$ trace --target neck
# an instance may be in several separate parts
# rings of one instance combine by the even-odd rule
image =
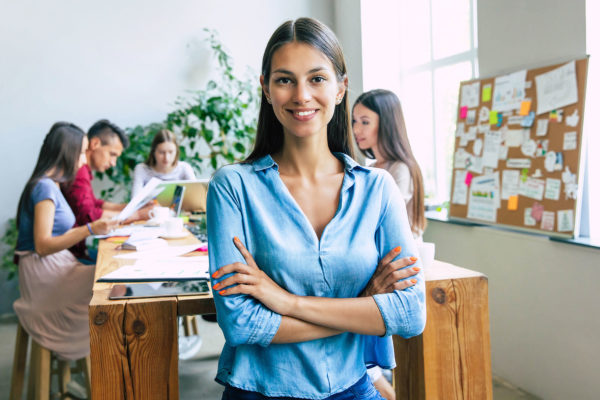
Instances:
[[[90,149],[86,150],[86,154],[87,164],[92,171],[96,171],[96,170],[92,164],[92,150],[88,150]]]
[[[339,172],[343,169],[340,161],[330,152],[327,142],[327,137],[326,133],[312,136],[307,138],[300,138],[290,135],[284,133],[284,144],[281,152],[272,156],[279,166],[279,172],[283,175],[292,175],[310,178],[315,177],[324,173],[327,174]]]
[[[375,161],[375,166],[378,167],[384,166],[387,162],[387,161],[380,152],[377,145],[370,149],[373,153],[375,157],[376,163]]]
[[[175,167],[174,165],[163,166],[158,164],[153,167],[152,167],[155,171],[159,173],[164,174],[171,172]]]

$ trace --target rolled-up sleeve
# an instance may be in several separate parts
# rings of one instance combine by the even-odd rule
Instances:
[[[207,201],[207,230],[209,241],[209,259],[211,275],[220,268],[226,265],[237,262],[246,263],[233,243],[233,238],[237,236],[243,243],[247,243],[240,198],[241,194],[241,178],[233,168],[225,167],[217,172],[209,185]],[[261,346],[266,346],[270,344],[281,323],[281,315],[273,312],[251,296],[243,294],[224,296],[215,293],[214,297],[217,313],[218,322],[223,332],[228,345],[235,346],[246,344],[257,344]],[[213,279],[213,286],[217,281]],[[252,253],[252,248],[247,249]]]
[[[417,275],[408,279],[417,279],[418,283],[404,290],[397,290],[391,293],[377,295],[373,296],[378,306],[385,324],[386,335],[398,335],[407,338],[421,334],[424,329],[426,319],[425,286],[423,269]],[[388,174],[384,174],[382,199],[384,205],[376,235],[376,242],[380,259],[397,246],[401,246],[402,250],[397,258],[401,258],[413,256],[418,257],[418,250],[411,231],[403,198],[392,178]],[[422,267],[420,258],[413,266]]]

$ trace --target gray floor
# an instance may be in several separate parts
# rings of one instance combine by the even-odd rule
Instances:
[[[216,400],[220,399],[222,387],[214,381],[215,373],[220,350],[224,342],[223,335],[216,324],[199,319],[199,326],[203,340],[202,348],[194,359],[179,362],[180,399],[184,400],[191,399]],[[0,399],[8,399],[16,329],[16,324],[13,316],[0,317]],[[522,391],[499,378],[494,378],[494,400],[537,400],[539,399]]]

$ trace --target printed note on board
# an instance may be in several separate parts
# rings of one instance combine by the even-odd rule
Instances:
[[[557,230],[560,232],[569,232],[574,230],[574,223],[573,210],[561,210],[557,212]]]
[[[480,83],[479,81],[471,84],[466,84],[461,87],[461,107],[474,108],[479,106],[479,101]]]
[[[537,114],[548,112],[562,107],[576,103],[578,100],[578,94],[576,77],[575,62],[571,61],[569,63],[543,74],[536,76]]]
[[[494,83],[493,104],[492,108],[497,111],[507,111],[516,109],[520,109],[521,103],[525,97],[525,81],[527,70],[523,70],[517,72],[499,77],[495,79]]]

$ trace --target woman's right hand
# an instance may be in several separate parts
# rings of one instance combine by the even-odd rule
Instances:
[[[104,235],[109,233],[117,226],[118,222],[117,220],[108,219],[100,219],[95,221],[90,224],[92,231],[95,235]]]
[[[408,267],[417,261],[417,257],[407,257],[392,261],[401,251],[401,247],[396,247],[389,252],[379,263],[375,272],[359,297],[368,297],[377,294],[390,293],[396,290],[403,290],[415,285],[418,279],[406,279],[415,275],[420,271],[420,267]]]

